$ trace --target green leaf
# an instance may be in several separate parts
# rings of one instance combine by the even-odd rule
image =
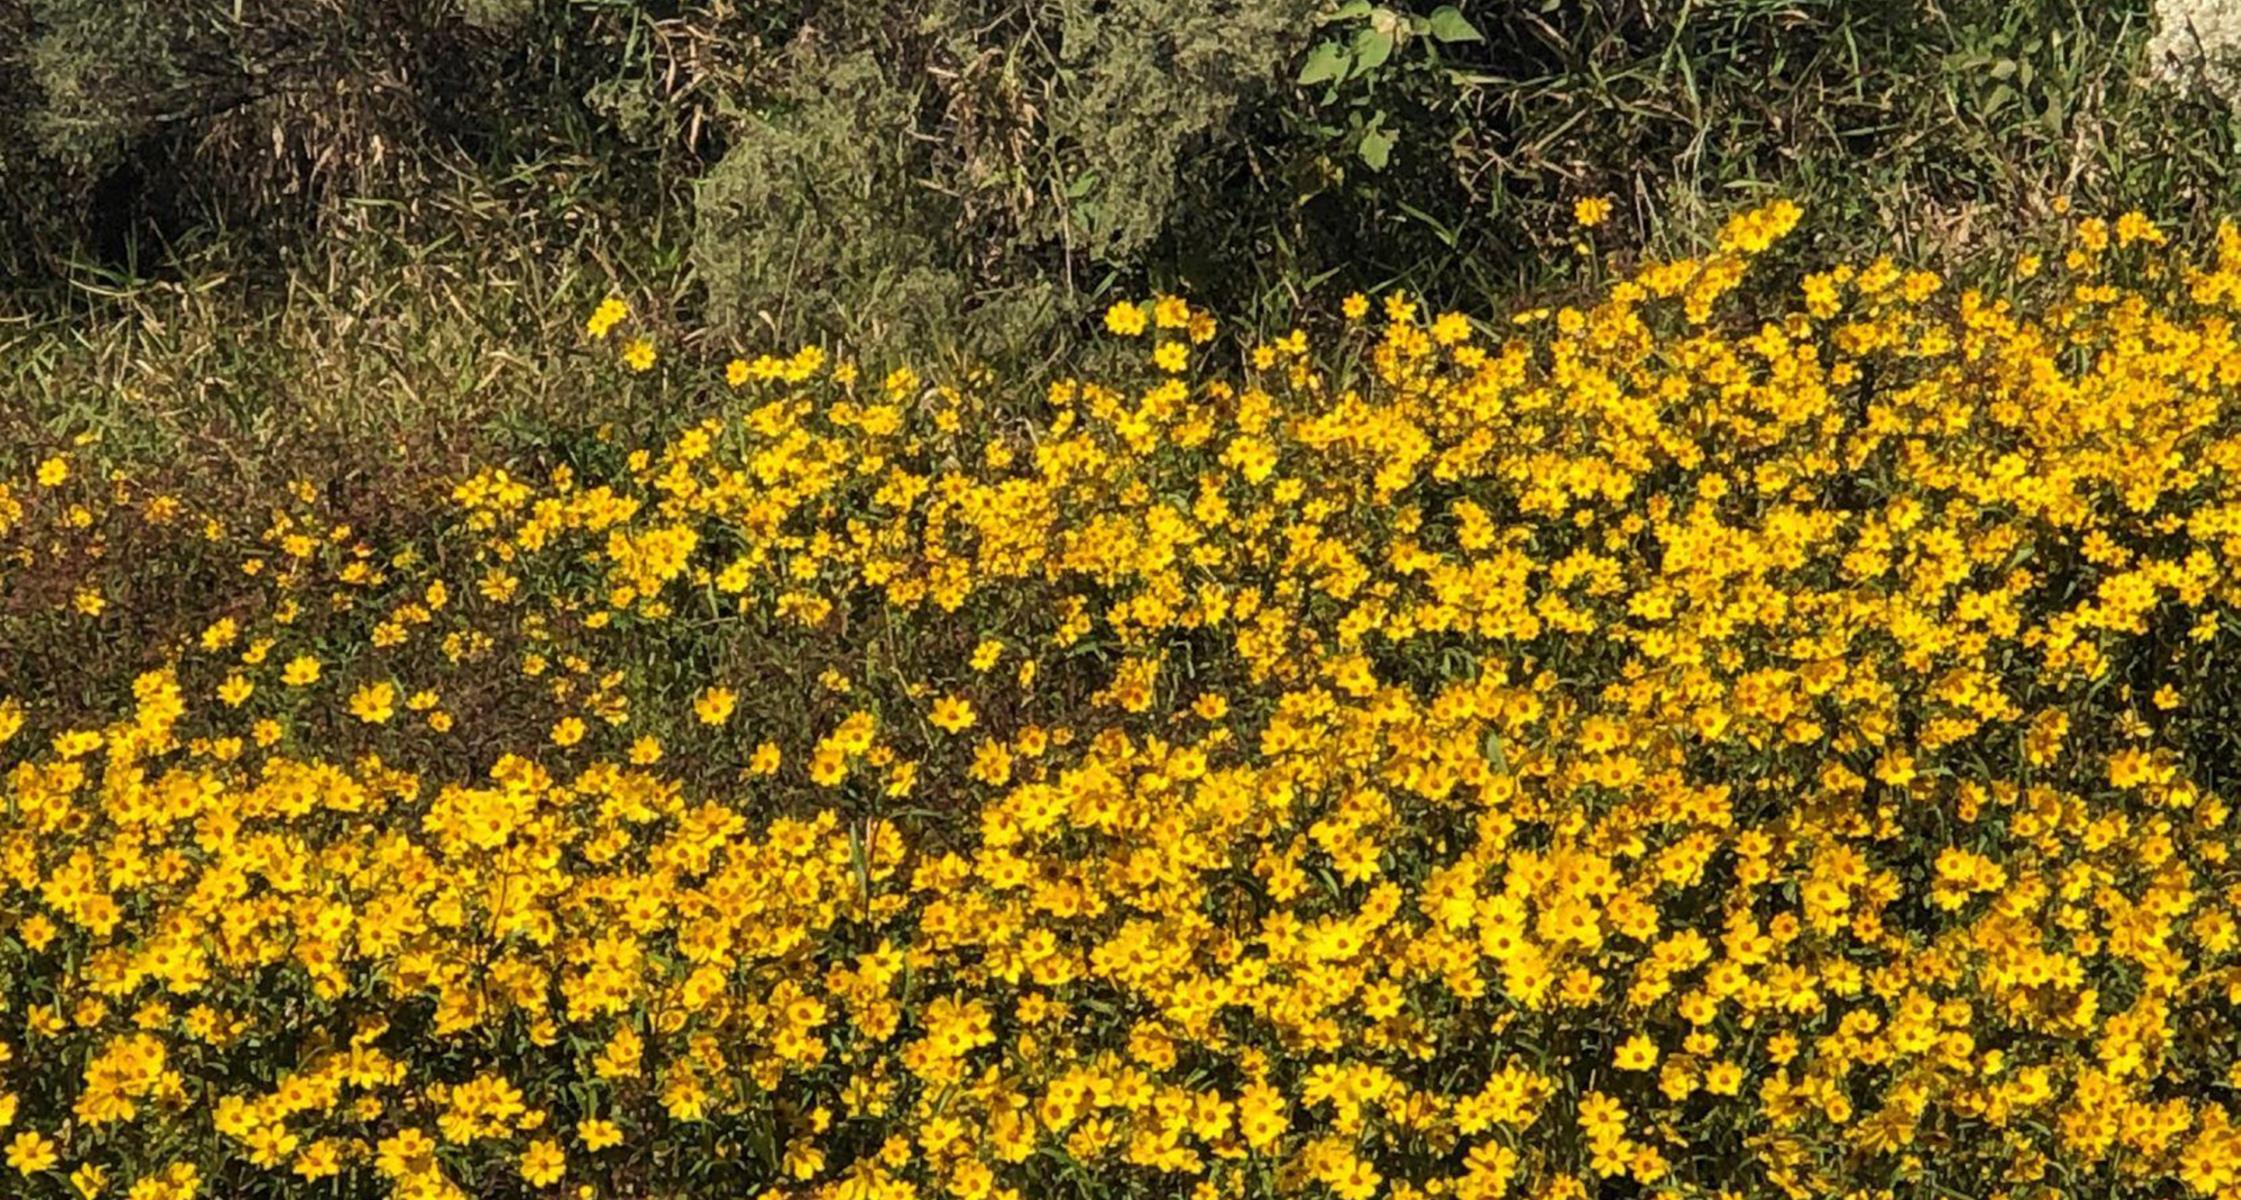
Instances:
[[[1357,148],[1361,159],[1374,170],[1382,171],[1386,166],[1395,143],[1394,137],[1381,129],[1371,128],[1362,135]]]
[[[1330,23],[1339,21],[1359,19],[1368,16],[1373,9],[1368,0],[1350,0],[1328,14],[1318,18],[1318,23]]]
[[[1488,728],[1483,735],[1482,744],[1482,756],[1491,762],[1499,773],[1506,776],[1511,773],[1502,744],[1500,736],[1494,728]]]
[[[1299,85],[1311,85],[1341,78],[1347,73],[1350,65],[1350,58],[1345,49],[1335,42],[1322,42],[1311,52],[1297,79]]]
[[[1397,207],[1404,213],[1428,227],[1443,244],[1452,250],[1457,244],[1457,236],[1456,232],[1423,210],[1402,201],[1395,200]]]
[[[1483,36],[1453,5],[1445,5],[1435,10],[1427,16],[1427,30],[1434,39],[1444,43],[1471,42],[1483,41]]]
[[[1358,33],[1354,40],[1353,48],[1354,68],[1351,74],[1357,77],[1375,69],[1380,66],[1389,58],[1394,46],[1394,41],[1391,34],[1372,28],[1365,28]]]

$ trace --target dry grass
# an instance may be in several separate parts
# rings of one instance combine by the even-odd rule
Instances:
[[[681,259],[660,230],[629,229],[578,208],[534,203],[533,178],[504,189],[462,190],[412,205],[353,205],[323,252],[263,278],[226,271],[224,247],[205,250],[173,279],[129,281],[87,275],[64,303],[20,301],[0,314],[0,379],[18,401],[0,412],[0,453],[20,458],[68,437],[93,433],[129,457],[252,488],[284,473],[344,474],[461,463],[474,453],[590,422],[629,419],[608,395],[594,402],[575,382],[581,317],[604,295],[619,289],[640,313],[654,314],[690,291]]]

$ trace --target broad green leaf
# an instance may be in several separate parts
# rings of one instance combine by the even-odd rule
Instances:
[[[1358,145],[1358,152],[1363,161],[1374,170],[1382,171],[1387,165],[1395,140],[1392,135],[1380,129],[1372,128],[1364,133]]]
[[[1427,18],[1427,30],[1433,38],[1444,43],[1483,41],[1482,35],[1462,14],[1455,6],[1447,5],[1434,10]]]
[[[1354,62],[1353,76],[1360,76],[1379,67],[1389,58],[1394,46],[1393,37],[1388,33],[1373,29],[1365,28],[1358,33],[1354,40],[1352,51]]]
[[[1350,66],[1350,57],[1344,48],[1334,42],[1325,42],[1320,44],[1311,52],[1296,81],[1302,85],[1311,85],[1343,78]]]

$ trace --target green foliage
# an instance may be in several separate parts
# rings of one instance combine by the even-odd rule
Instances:
[[[1042,357],[1075,337],[1111,288],[1169,288],[1276,329],[1348,290],[1400,285],[1452,306],[1575,284],[1591,272],[1568,214],[1582,196],[1614,198],[1617,242],[1684,252],[1738,199],[1775,191],[1803,202],[1815,249],[1833,256],[1876,245],[1934,262],[1997,250],[2056,197],[2193,221],[2241,207],[2241,115],[2214,98],[2173,91],[2146,70],[2147,3],[2067,0],[1549,0],[1499,4],[1458,0],[840,0],[776,5],[717,0],[323,0],[239,6],[228,0],[27,0],[0,8],[0,262],[14,278],[85,279],[87,260],[127,275],[176,275],[188,263],[271,282],[326,269],[367,201],[430,213],[417,235],[443,246],[442,207],[421,200],[462,186],[691,236],[696,287],[681,298],[742,347],[825,338],[889,356]]]
[[[2018,213],[2042,213],[2058,194],[2101,209],[2144,204],[2167,216],[2199,217],[2235,206],[2241,125],[2214,99],[2171,92],[2140,69],[2150,25],[2144,3],[1837,0],[1800,4],[1767,0],[1586,0],[1469,8],[1451,41],[1431,32],[1440,9],[1428,4],[1338,6],[1300,73],[1315,112],[1348,116],[1332,141],[1385,172],[1368,176],[1331,163],[1286,275],[1311,277],[1334,268],[1357,280],[1397,279],[1440,296],[1488,297],[1561,278],[1571,236],[1566,210],[1580,195],[1614,196],[1628,237],[1665,249],[1687,248],[1736,197],[1777,191],[1805,202],[1815,237],[1844,246],[1886,245],[1933,260],[2000,242]],[[1375,263],[1315,256],[1316,245],[1374,246]]]
[[[909,25],[874,18],[875,6],[840,5],[814,39],[799,30],[781,67],[760,73],[774,82],[727,135],[732,146],[697,189],[697,259],[716,321],[770,340],[801,332],[837,334],[862,344],[943,348],[977,356],[1029,350],[1095,292],[1084,282],[1094,270],[1136,270],[1154,245],[1179,223],[1210,219],[1227,200],[1228,168],[1219,152],[1239,138],[1243,115],[1277,89],[1304,27],[1305,9],[1294,0],[1245,0],[1180,9],[1151,0],[1030,7],[957,2],[926,6]]]
[[[1353,110],[1348,114],[1350,142],[1362,161],[1376,171],[1385,169],[1397,140],[1387,125],[1390,113],[1374,106],[1374,89],[1366,86],[1407,68],[1433,69],[1439,64],[1438,45],[1485,41],[1474,25],[1454,5],[1443,5],[1421,16],[1371,4],[1364,0],[1351,0],[1319,20],[1336,28],[1338,35],[1321,42],[1310,52],[1295,81],[1303,88],[1324,87],[1317,104],[1327,110],[1344,99]],[[1411,60],[1410,50],[1422,48],[1422,62]],[[1396,50],[1404,56],[1396,63]]]
[[[137,140],[164,124],[185,119],[193,109],[223,102],[218,96],[188,96],[188,69],[173,51],[185,27],[181,7],[154,0],[119,0],[115,3],[85,4],[62,0],[35,0],[26,7],[39,30],[22,55],[23,66],[46,103],[29,115],[28,126],[39,151],[52,162],[80,171],[104,166]]]
[[[717,319],[774,338],[782,331],[805,328],[868,339],[899,338],[916,343],[932,337],[966,289],[937,230],[954,216],[940,211],[952,199],[917,185],[912,139],[915,99],[894,86],[865,53],[843,59],[805,82],[785,105],[755,118],[699,188],[695,258]]]
[[[518,93],[499,86],[505,47],[468,22],[449,0],[299,0],[295,3],[246,5],[203,0],[26,0],[4,49],[24,101],[5,116],[23,153],[10,172],[45,196],[41,212],[29,213],[59,259],[83,248],[114,266],[128,266],[156,240],[187,240],[223,228],[251,229],[282,246],[348,196],[400,193],[425,180],[441,145],[457,141]]]
[[[247,4],[224,0],[25,0],[0,13],[0,156],[14,245],[37,242],[46,271],[66,274],[88,256],[109,269],[160,269],[162,258],[224,232],[255,255],[243,266],[276,266],[364,198],[409,201],[462,171],[492,181],[560,160],[599,179],[602,195],[635,203],[649,216],[668,207],[701,167],[715,108],[742,93],[742,60],[754,52],[766,23],[727,4],[698,6],[685,18],[661,15],[676,6],[612,0],[324,0]]]
[[[1301,39],[1306,8],[1290,0],[1244,0],[1180,7],[1157,0],[1123,0],[1109,5],[1069,4],[1059,28],[1063,46],[1049,120],[1057,180],[1069,202],[1055,214],[1060,227],[1043,234],[1082,231],[1081,249],[1100,263],[1121,264],[1132,262],[1182,215],[1210,216],[1203,199],[1225,181],[1200,155],[1238,139],[1241,118],[1273,89]]]

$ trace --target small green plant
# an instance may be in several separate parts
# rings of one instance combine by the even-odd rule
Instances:
[[[1343,141],[1371,170],[1385,170],[1399,135],[1388,110],[1380,106],[1380,92],[1419,83],[1424,74],[1442,70],[1441,46],[1485,41],[1478,29],[1454,5],[1444,5],[1420,15],[1362,0],[1350,0],[1316,18],[1332,34],[1314,45],[1295,81],[1309,93],[1318,112],[1343,111],[1343,127],[1318,126],[1318,131]]]

